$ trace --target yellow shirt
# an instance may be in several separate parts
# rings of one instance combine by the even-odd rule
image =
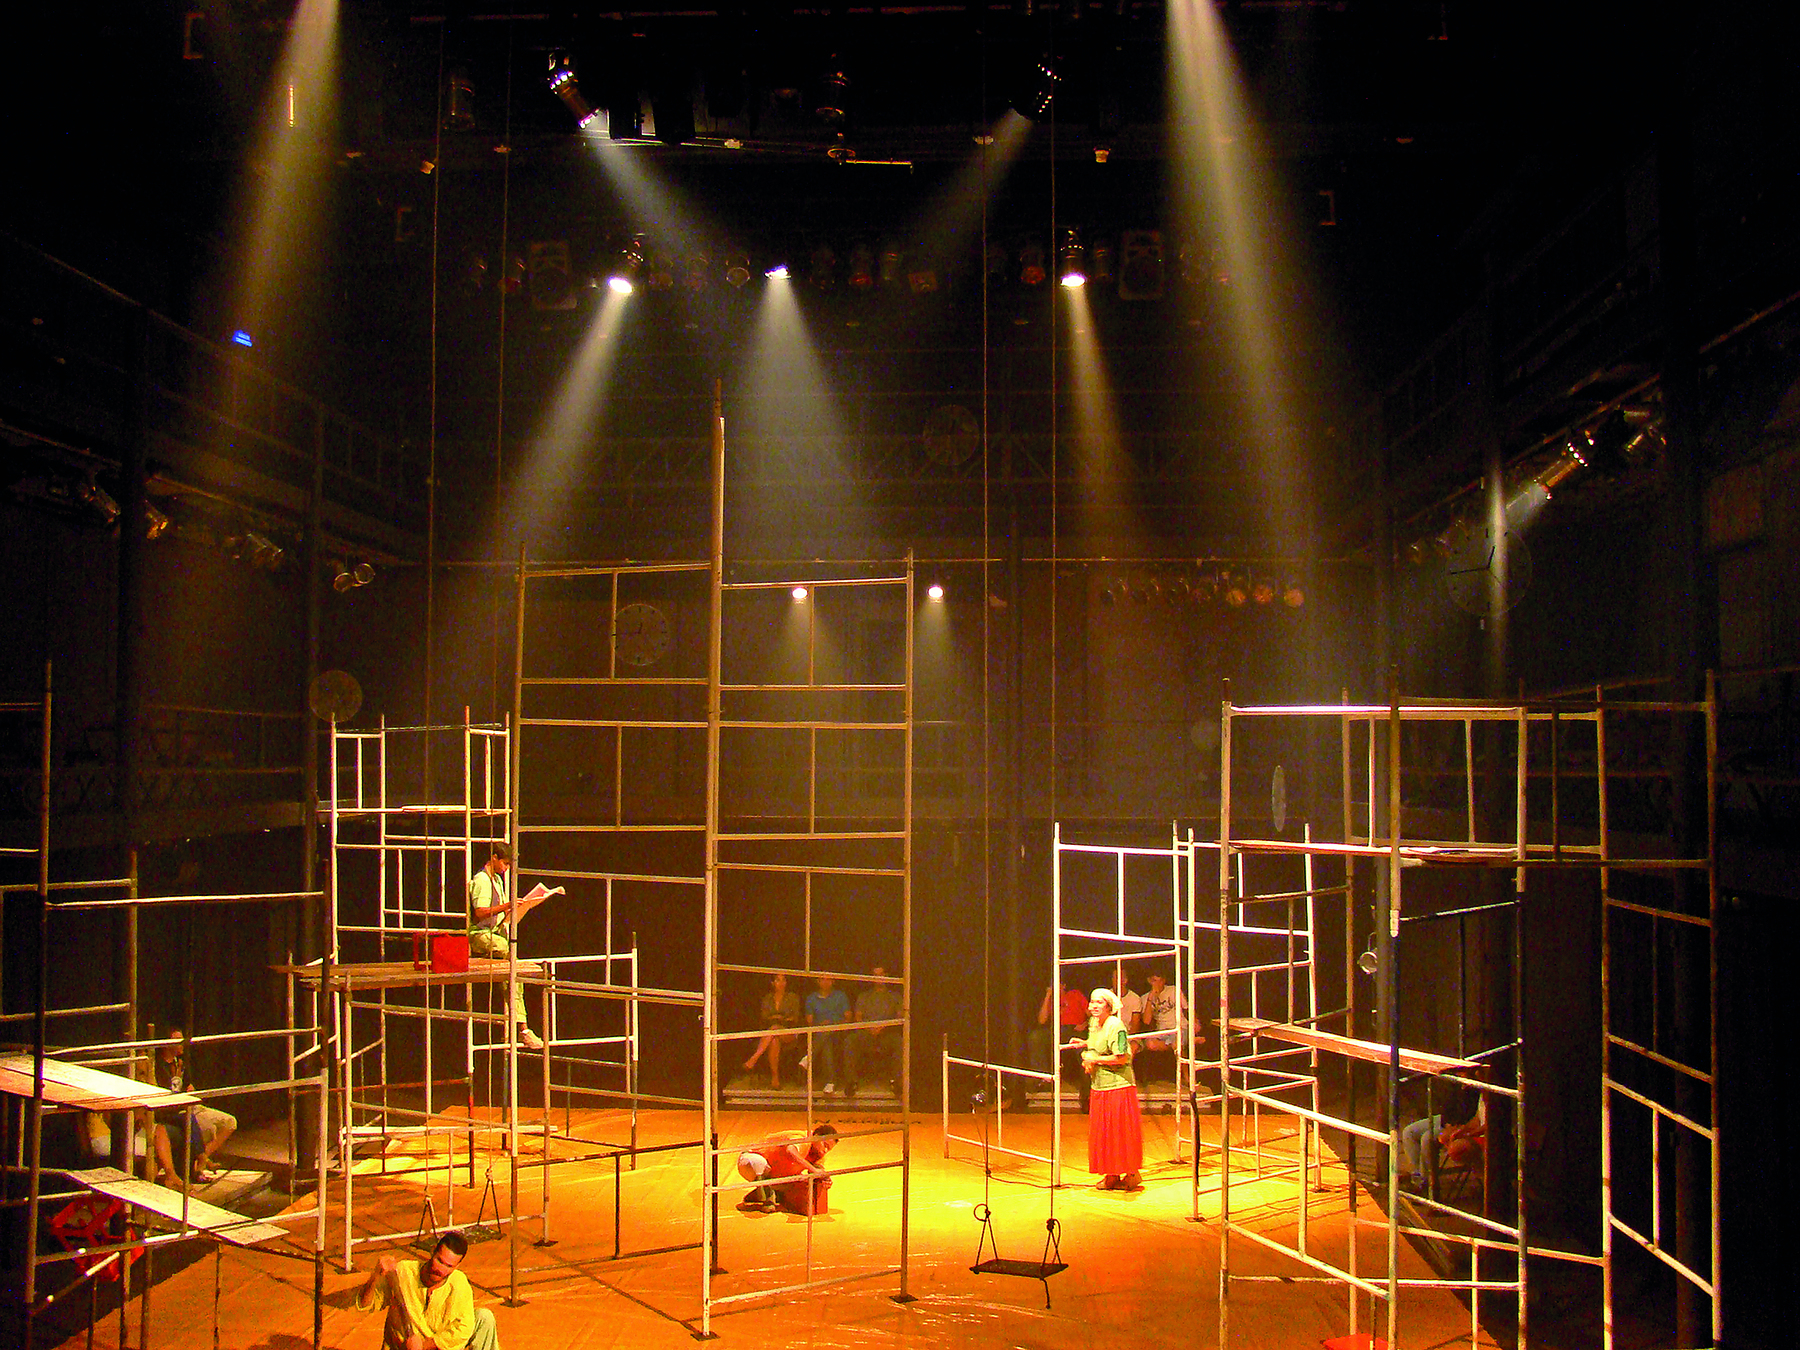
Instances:
[[[439,1350],[464,1350],[475,1327],[475,1312],[470,1284],[460,1270],[452,1271],[442,1283],[427,1291],[420,1282],[424,1261],[410,1260],[399,1262],[391,1275],[379,1280],[366,1297],[360,1290],[355,1305],[364,1312],[386,1307],[388,1313],[384,1335],[386,1350],[404,1350],[408,1338],[416,1333]]]

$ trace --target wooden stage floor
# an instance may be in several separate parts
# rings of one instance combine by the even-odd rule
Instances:
[[[1050,1279],[1051,1309],[1037,1280],[972,1274],[985,1181],[978,1148],[955,1143],[947,1160],[938,1116],[918,1118],[912,1135],[910,1305],[896,1304],[897,1276],[884,1277],[715,1310],[712,1329],[726,1345],[798,1347],[1205,1347],[1217,1344],[1218,1193],[1203,1173],[1202,1223],[1190,1222],[1191,1164],[1177,1144],[1173,1116],[1146,1116],[1145,1189],[1135,1194],[1097,1191],[1085,1170],[1085,1117],[1065,1120],[1065,1185],[1054,1197],[1067,1271]],[[495,1308],[503,1350],[600,1350],[691,1347],[699,1313],[699,1251],[614,1258],[612,1164],[569,1161],[552,1169],[553,1247],[520,1246],[520,1308],[505,1307],[508,1265],[506,1241],[478,1242],[463,1263],[481,1305]],[[154,1288],[150,1346],[211,1347],[217,1277],[218,1345],[233,1350],[302,1350],[312,1339],[312,1264],[271,1254],[228,1250],[219,1264],[210,1255]],[[1235,1348],[1314,1347],[1349,1330],[1343,1286],[1272,1278],[1309,1273],[1291,1261],[1234,1238],[1233,1271],[1266,1278],[1233,1284],[1231,1345]],[[840,1177],[828,1213],[810,1226],[814,1276],[825,1277],[897,1265],[900,1171],[892,1168]],[[651,1155],[621,1177],[624,1251],[697,1241],[701,1227],[697,1150]],[[722,1198],[719,1296],[789,1284],[804,1278],[809,1224],[799,1217],[740,1212]],[[995,1154],[986,1196],[1004,1257],[1037,1260],[1052,1199],[1046,1165]],[[380,1179],[367,1159],[357,1164],[357,1230],[378,1233],[416,1226],[422,1209],[419,1177]],[[1399,1345],[1416,1349],[1470,1344],[1467,1306],[1443,1290],[1405,1291]],[[325,1344],[350,1350],[379,1350],[382,1318],[357,1314],[349,1302],[363,1275],[342,1273],[334,1260],[326,1276]],[[1285,1238],[1294,1231],[1296,1187],[1292,1177],[1233,1187],[1233,1216]],[[1310,1218],[1313,1250],[1341,1260],[1345,1243],[1344,1170],[1327,1156],[1326,1185]],[[724,1140],[745,1143],[803,1123],[799,1116],[739,1111],[719,1117]],[[659,1111],[642,1115],[639,1145],[694,1139],[701,1125],[697,1112]],[[489,1166],[503,1202],[509,1188],[506,1157],[480,1157],[474,1191],[459,1168],[454,1217],[472,1220]],[[897,1156],[897,1135],[847,1139],[830,1157],[836,1168],[875,1163]],[[1035,1115],[1007,1119],[1007,1143],[1047,1153],[1049,1118]],[[619,1114],[577,1114],[584,1135],[618,1141],[626,1129]],[[845,1132],[893,1119],[837,1109],[830,1118]],[[1361,1239],[1365,1272],[1385,1245],[1382,1230],[1366,1229]],[[535,1170],[521,1173],[521,1208],[535,1209],[539,1186]],[[358,1247],[355,1263],[363,1272],[396,1247]],[[1403,1276],[1430,1277],[1429,1267],[1403,1244]],[[1296,1147],[1265,1120],[1268,1157]],[[116,1346],[117,1317],[96,1327],[96,1346]],[[978,1135],[979,1123],[952,1116],[952,1133]],[[442,1170],[433,1186],[440,1218],[446,1202]],[[330,1225],[341,1255],[341,1217]]]

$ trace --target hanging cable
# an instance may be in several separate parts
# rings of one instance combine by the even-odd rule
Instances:
[[[514,16],[509,12],[502,141],[503,148],[500,251],[499,255],[500,299],[497,358],[495,468],[493,501],[496,505],[507,500],[504,490],[504,442],[505,336],[507,255],[509,222],[511,147],[510,141],[515,31]],[[497,580],[493,597],[492,646],[490,688],[491,707],[490,721],[498,723],[500,719],[500,681],[501,623],[504,606],[503,587]],[[497,521],[491,537],[500,538]],[[497,579],[503,574],[496,568],[493,573]]]

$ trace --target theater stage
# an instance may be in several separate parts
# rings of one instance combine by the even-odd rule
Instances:
[[[955,1143],[947,1160],[938,1117],[917,1120],[912,1138],[909,1305],[896,1304],[894,1276],[714,1310],[713,1329],[723,1343],[760,1347],[919,1346],[979,1347],[1210,1346],[1217,1342],[1218,1193],[1214,1184],[1202,1192],[1200,1224],[1189,1221],[1191,1164],[1177,1144],[1173,1116],[1146,1116],[1144,1191],[1099,1192],[1083,1167],[1086,1119],[1065,1122],[1066,1185],[1054,1196],[1066,1271],[1050,1280],[1051,1310],[1036,1279],[972,1274],[984,1180],[978,1149]],[[495,1308],[503,1350],[596,1350],[691,1347],[699,1313],[700,1257],[696,1250],[613,1259],[613,1166],[606,1162],[572,1162],[552,1168],[553,1247],[520,1246],[520,1307],[505,1308],[509,1263],[505,1241],[478,1242],[463,1263],[481,1305]],[[236,1350],[302,1350],[313,1337],[312,1264],[261,1252],[227,1251],[219,1264],[210,1255],[154,1288],[150,1346],[212,1346],[217,1277],[218,1345]],[[811,1235],[815,1278],[896,1264],[901,1173],[895,1168],[840,1177]],[[1312,1347],[1347,1330],[1346,1297],[1341,1285],[1267,1280],[1233,1283],[1233,1347]],[[637,1171],[623,1171],[620,1241],[625,1252],[697,1241],[701,1227],[698,1153],[690,1150],[645,1157]],[[796,1216],[739,1212],[724,1199],[716,1296],[789,1284],[804,1277],[809,1224]],[[1045,1165],[994,1154],[988,1194],[1002,1256],[1036,1261],[1041,1253],[1051,1197]],[[357,1162],[357,1230],[390,1231],[417,1224],[422,1204],[418,1179],[381,1179],[376,1160]],[[1400,1345],[1419,1349],[1468,1343],[1469,1312],[1444,1290],[1409,1290],[1403,1295]],[[382,1318],[356,1314],[349,1301],[362,1278],[330,1266],[326,1278],[325,1345],[355,1350],[379,1348]],[[1295,1222],[1295,1182],[1290,1178],[1233,1187],[1233,1216],[1288,1238]],[[1344,1168],[1330,1156],[1311,1217],[1313,1250],[1342,1259]],[[639,1145],[694,1139],[701,1128],[698,1112],[660,1111],[641,1116]],[[803,1122],[798,1116],[741,1112],[719,1118],[724,1140],[744,1143]],[[1270,1277],[1305,1275],[1304,1269],[1247,1241],[1233,1240],[1233,1272]],[[898,1139],[881,1135],[846,1140],[829,1158],[834,1167],[855,1167],[894,1156]],[[1047,1152],[1048,1116],[1007,1117],[1007,1143]],[[459,1224],[473,1219],[490,1159],[480,1158],[474,1191],[460,1168],[454,1213]],[[575,1118],[592,1138],[622,1138],[622,1116],[592,1112]],[[846,1131],[892,1118],[835,1110],[827,1118]],[[1367,1228],[1361,1238],[1364,1272],[1379,1258],[1386,1234]],[[1268,1159],[1296,1146],[1265,1119]],[[1427,1264],[1402,1245],[1403,1275],[1429,1277]],[[521,1208],[536,1205],[537,1173],[521,1173]],[[503,1201],[508,1191],[507,1159],[494,1155],[491,1172]],[[117,1345],[117,1318],[96,1327],[96,1346]],[[363,1247],[355,1262],[365,1272],[390,1248]],[[979,1135],[981,1122],[952,1116],[952,1133]],[[441,1170],[434,1185],[440,1218],[445,1197]]]

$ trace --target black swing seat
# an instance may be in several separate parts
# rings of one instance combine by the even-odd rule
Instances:
[[[1004,1258],[998,1254],[997,1243],[993,1235],[991,1209],[984,1203],[976,1206],[974,1216],[981,1226],[976,1263],[970,1267],[972,1273],[981,1274],[1014,1276],[1039,1279],[1044,1285],[1047,1310],[1051,1306],[1048,1278],[1069,1268],[1060,1258],[1060,1221],[1053,1217],[1045,1220],[1046,1238],[1042,1259],[1035,1261]],[[981,1252],[991,1244],[995,1254],[984,1260]]]

